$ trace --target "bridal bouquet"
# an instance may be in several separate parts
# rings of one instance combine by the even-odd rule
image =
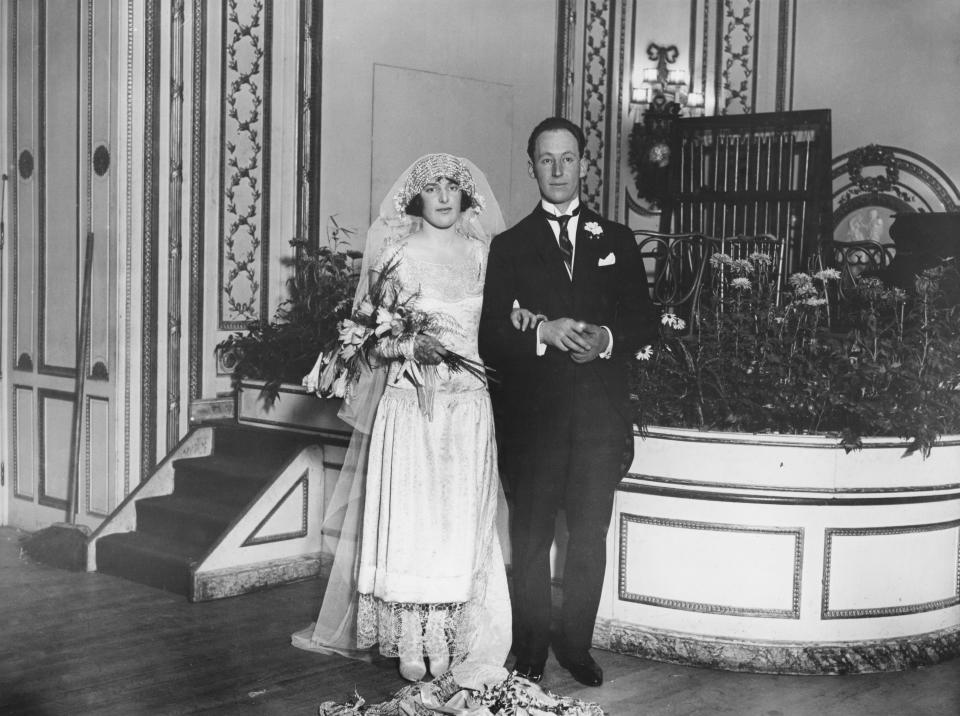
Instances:
[[[339,335],[320,354],[312,370],[302,381],[307,390],[321,397],[346,397],[364,370],[388,360],[403,360],[398,379],[408,379],[418,388],[418,392],[432,394],[435,371],[427,370],[412,357],[416,337],[421,334],[435,335],[446,326],[443,317],[416,308],[417,293],[402,299],[394,281],[399,262],[396,258],[383,267],[365,297],[348,318],[343,319],[338,326]],[[485,382],[489,369],[482,363],[447,349],[441,363],[453,372],[465,371]],[[430,412],[428,403],[424,412]]]

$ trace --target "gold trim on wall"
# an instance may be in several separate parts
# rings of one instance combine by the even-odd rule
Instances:
[[[623,601],[679,610],[739,616],[796,619],[800,619],[801,584],[804,532],[802,527],[760,527],[651,517],[621,512],[620,519],[618,598]],[[627,549],[627,528],[630,522],[681,529],[775,535],[794,535],[794,553],[792,583],[792,604],[790,609],[767,609],[669,599],[628,592],[626,586],[626,578],[628,558]]]

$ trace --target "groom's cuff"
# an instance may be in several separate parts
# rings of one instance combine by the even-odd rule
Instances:
[[[537,321],[536,328],[536,356],[543,356],[546,352],[547,348],[546,344],[542,342],[540,332],[543,321],[542,319]]]
[[[612,356],[613,342],[613,338],[612,331],[606,326],[600,326],[608,333],[608,344],[605,350],[598,355],[599,358],[604,359],[608,359]]]

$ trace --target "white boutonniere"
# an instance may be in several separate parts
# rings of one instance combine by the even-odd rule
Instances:
[[[600,237],[603,233],[603,229],[599,223],[594,221],[590,221],[585,224],[584,228],[590,235],[590,239],[596,239]]]

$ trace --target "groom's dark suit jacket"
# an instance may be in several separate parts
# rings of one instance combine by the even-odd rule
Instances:
[[[626,430],[632,423],[627,384],[629,364],[640,347],[651,342],[656,332],[656,314],[649,296],[644,269],[634,238],[626,226],[608,221],[582,204],[577,231],[573,276],[569,279],[554,233],[538,208],[512,228],[495,237],[490,247],[480,332],[480,346],[484,359],[502,374],[503,383],[495,393],[501,449],[536,436],[531,434],[551,429],[551,418],[568,398],[572,379],[595,384],[594,401],[582,408],[620,414]],[[551,318],[568,317],[607,327],[613,332],[612,357],[577,366],[567,353],[549,347],[543,357],[537,357],[535,331],[518,332],[508,320],[515,299],[524,308]],[[587,231],[599,225],[600,231]],[[622,442],[622,436],[610,436]]]
[[[577,229],[572,280],[567,274],[553,231],[539,209],[493,240],[490,248],[480,329],[480,355],[502,375],[503,383],[493,394],[503,481],[511,499],[510,530],[513,572],[514,652],[519,663],[541,664],[546,660],[550,631],[551,580],[549,553],[558,509],[564,509],[568,529],[561,624],[556,640],[569,655],[585,655],[590,646],[605,570],[605,539],[610,522],[615,488],[623,473],[625,447],[632,444],[628,381],[629,365],[641,344],[652,342],[656,323],[639,251],[629,230],[582,206]],[[508,319],[515,299],[522,307],[554,319],[567,317],[610,328],[614,337],[611,357],[577,365],[567,353],[550,347],[542,357],[537,357],[535,330],[519,332]]]

